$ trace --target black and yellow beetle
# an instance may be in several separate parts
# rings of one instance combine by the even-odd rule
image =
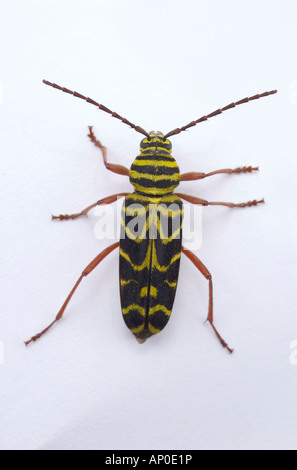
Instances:
[[[218,174],[229,174],[250,173],[259,169],[250,166],[219,170],[208,173],[194,172],[181,174],[177,163],[172,155],[172,145],[168,138],[238,105],[276,93],[274,90],[243,99],[193,121],[187,125],[173,130],[166,134],[159,132],[148,132],[93,100],[70,90],[44,80],[45,84],[82,99],[94,105],[113,116],[145,136],[140,145],[140,153],[133,162],[130,170],[122,165],[112,164],[107,161],[106,149],[94,135],[93,128],[89,127],[89,138],[101,151],[106,168],[115,173],[129,177],[134,189],[134,193],[118,193],[100,200],[77,214],[53,216],[55,220],[68,220],[87,215],[90,210],[98,205],[111,204],[121,197],[125,197],[122,212],[122,226],[121,239],[100,253],[85,269],[73,288],[55,319],[48,327],[25,343],[26,345],[38,339],[52,327],[57,321],[61,319],[70,300],[83,278],[92,272],[109,253],[119,248],[120,260],[120,288],[122,312],[125,323],[140,343],[163,329],[167,323],[171,314],[177,286],[180,260],[182,252],[186,255],[209,282],[209,307],[207,319],[221,343],[231,354],[233,351],[219,334],[213,323],[213,287],[211,274],[197,256],[182,246],[183,199],[191,203],[204,206],[211,205],[219,205],[231,208],[256,206],[265,200],[253,200],[246,203],[212,202],[192,196],[174,192],[181,181],[199,180]],[[142,213],[142,224],[137,223],[137,234],[130,227],[136,214]],[[165,218],[166,223],[163,227],[162,214]]]

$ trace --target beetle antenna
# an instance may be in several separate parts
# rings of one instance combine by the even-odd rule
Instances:
[[[43,80],[43,83],[54,88],[62,91],[84,100],[87,102],[92,104],[98,107],[99,109],[108,113],[113,117],[114,117],[120,120],[125,124],[129,125],[133,129],[149,138],[150,138],[149,134],[142,128],[132,123],[125,118],[124,118],[117,113],[112,111],[103,105],[98,103],[90,98],[86,97],[79,93],[60,86],[54,83],[48,82],[50,81]]]
[[[277,90],[272,90],[272,91],[261,93],[263,94],[258,94],[251,97],[248,97],[236,102],[231,103],[223,108],[221,108],[207,115],[203,116],[197,120],[191,122],[185,126],[173,130],[168,133],[164,136],[164,140],[165,139],[171,136],[176,135],[185,130],[196,125],[197,124],[222,113],[227,110],[235,107],[241,104],[264,97],[277,93]]]

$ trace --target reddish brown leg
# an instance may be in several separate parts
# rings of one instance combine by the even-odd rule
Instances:
[[[258,171],[259,169],[258,167],[246,166],[242,167],[239,167],[235,169],[222,169],[207,173],[199,172],[192,172],[186,173],[181,175],[180,181],[190,181],[203,179],[207,177],[219,174],[235,174],[246,173],[250,173],[254,171]]]
[[[101,150],[103,158],[104,164],[107,170],[111,171],[118,174],[126,176],[129,176],[129,169],[124,166],[116,164],[108,163],[107,158],[107,148],[101,144],[101,142],[97,139],[96,138],[93,131],[93,126],[89,126],[89,132],[88,136],[90,139],[94,144],[96,146]]]
[[[215,327],[213,321],[213,288],[212,277],[209,271],[196,255],[190,251],[182,247],[182,251],[192,262],[201,273],[209,282],[209,305],[208,316],[206,320],[210,323],[216,335],[223,347],[227,349],[231,353],[233,353],[233,349],[229,348],[228,344],[225,342]]]
[[[42,336],[57,322],[61,319],[67,306],[76,290],[84,277],[88,276],[101,262],[104,258],[108,256],[112,251],[119,247],[119,242],[115,243],[104,250],[86,267],[76,283],[67,298],[55,319],[50,325],[37,335],[33,336],[30,340],[25,342],[26,346],[27,346],[32,342],[36,341]]]
[[[206,200],[193,196],[180,193],[176,193],[176,195],[190,203],[205,206],[214,205],[225,206],[231,208],[242,208],[255,206],[257,205],[265,202],[264,199],[259,200],[255,200],[249,201],[245,203],[220,202],[210,202]]]
[[[120,193],[104,198],[89,206],[85,209],[78,213],[67,215],[68,214],[56,216],[52,216],[52,220],[60,220],[60,221],[72,219],[72,220],[83,216],[87,216],[87,215],[89,211],[97,206],[110,204],[117,201],[117,199],[122,197],[126,197],[129,193]]]

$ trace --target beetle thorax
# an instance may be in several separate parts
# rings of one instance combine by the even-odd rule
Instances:
[[[149,132],[150,138],[145,138],[141,141],[140,148],[140,155],[135,158],[130,170],[130,182],[134,187],[136,192],[153,196],[161,196],[171,194],[179,184],[180,176],[180,172],[177,163],[171,154],[172,148],[171,142],[167,139],[164,139],[164,135],[159,132]]]

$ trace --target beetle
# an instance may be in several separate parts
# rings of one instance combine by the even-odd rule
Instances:
[[[171,314],[177,286],[181,254],[183,253],[196,267],[209,283],[209,303],[207,319],[223,347],[231,353],[233,352],[215,327],[213,319],[213,285],[211,273],[197,256],[182,245],[183,200],[190,203],[204,206],[217,205],[233,208],[242,208],[255,206],[264,203],[264,199],[242,203],[220,202],[211,202],[194,196],[174,192],[181,181],[199,180],[219,174],[230,174],[251,173],[258,170],[258,167],[246,166],[230,169],[215,170],[209,173],[193,172],[181,174],[177,163],[172,154],[172,145],[169,138],[241,104],[274,94],[277,90],[269,91],[231,103],[182,127],[174,129],[166,134],[158,131],[147,132],[142,128],[90,98],[53,83],[43,80],[45,84],[66,93],[90,103],[126,124],[144,136],[140,144],[140,152],[129,169],[124,166],[108,162],[106,148],[95,136],[91,125],[88,136],[95,146],[100,149],[106,169],[117,174],[128,176],[134,189],[133,193],[118,193],[100,200],[78,213],[67,215],[52,216],[54,220],[72,220],[86,215],[94,207],[115,202],[118,198],[125,197],[122,212],[121,239],[102,251],[84,270],[71,291],[55,319],[49,326],[24,344],[28,345],[37,340],[49,330],[55,323],[61,319],[68,304],[83,278],[87,276],[114,250],[119,249],[120,261],[120,292],[122,312],[125,323],[140,343],[163,330],[167,323]],[[138,209],[141,213],[143,222],[138,229],[138,234],[132,233],[129,225]],[[164,236],[161,218],[162,211],[167,218],[167,232]],[[151,236],[151,228],[155,228],[155,236]]]

